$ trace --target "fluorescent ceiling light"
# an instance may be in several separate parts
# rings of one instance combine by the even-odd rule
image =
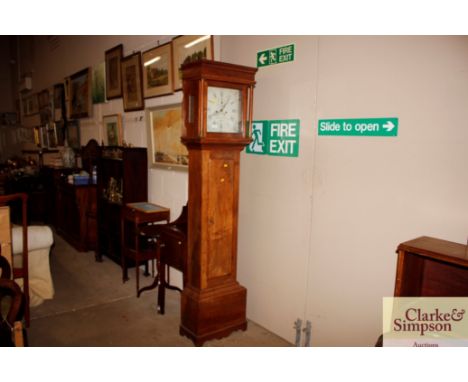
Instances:
[[[161,56],[158,56],[145,62],[144,65],[145,67],[154,63],[160,60],[161,58]]]
[[[210,35],[205,35],[185,45],[184,48],[189,48],[193,46],[210,38]]]

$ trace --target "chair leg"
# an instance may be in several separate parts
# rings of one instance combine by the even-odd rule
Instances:
[[[157,303],[158,313],[164,315],[165,313],[165,289],[166,285],[165,268],[166,268],[165,264],[163,264],[159,263],[158,270],[158,275],[160,275],[159,285],[158,290],[158,298]]]
[[[122,277],[123,284],[124,283],[129,280],[128,275],[128,271],[125,254],[123,250],[122,249],[121,258]]]
[[[139,290],[139,263],[138,254],[135,261],[136,280],[136,287],[137,297],[141,296],[140,295]]]
[[[26,328],[29,328],[30,324],[30,307],[29,288],[29,282],[28,278],[23,280],[24,284],[24,293],[25,311],[24,315],[25,319],[25,324]]]

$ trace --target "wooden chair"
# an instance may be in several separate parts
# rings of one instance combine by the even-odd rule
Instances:
[[[23,285],[24,298],[25,302],[24,313],[26,327],[29,327],[30,321],[29,296],[29,286],[28,263],[28,235],[27,212],[27,194],[23,193],[17,193],[19,194],[1,195],[0,198],[0,206],[7,206],[17,201],[21,201],[22,221],[22,237],[23,249],[21,265],[16,266],[15,264],[11,264],[12,272],[12,279],[23,279]]]
[[[0,255],[0,267],[1,271],[0,278],[0,346],[24,346],[24,342],[23,327],[21,321],[23,315],[24,301],[24,296],[18,284],[9,278],[11,275],[11,271],[9,263],[5,257]]]

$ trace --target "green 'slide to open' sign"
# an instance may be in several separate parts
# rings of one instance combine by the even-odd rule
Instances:
[[[318,135],[350,136],[397,136],[398,130],[398,118],[367,118],[363,119],[327,119],[318,121]]]

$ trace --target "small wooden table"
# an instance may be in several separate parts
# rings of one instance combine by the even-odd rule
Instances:
[[[136,278],[136,282],[137,298],[142,292],[148,288],[139,289],[139,266],[142,261],[146,262],[149,260],[156,260],[158,268],[160,261],[158,251],[154,251],[152,248],[148,249],[141,245],[146,238],[141,231],[142,228],[160,221],[166,221],[168,224],[170,220],[170,209],[156,204],[146,202],[130,203],[122,207],[121,222],[121,246],[122,250],[121,261],[123,282],[128,281],[127,257],[135,262]]]
[[[403,243],[397,247],[398,259],[394,297],[468,297],[468,254],[466,245],[430,237],[423,236]]]

